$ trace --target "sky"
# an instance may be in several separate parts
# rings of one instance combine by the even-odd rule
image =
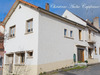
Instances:
[[[24,0],[26,1],[33,4],[34,5],[44,8],[45,8],[45,4],[48,3],[49,3],[50,7],[50,11],[59,15],[62,15],[66,9],[67,10],[68,10],[73,13],[77,15],[86,20],[87,19],[91,20],[92,21],[94,17],[100,17],[100,0]],[[9,11],[12,6],[16,0],[0,0],[0,21],[4,21],[3,20]]]

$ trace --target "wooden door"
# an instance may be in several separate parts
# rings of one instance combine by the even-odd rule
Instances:
[[[81,61],[84,62],[84,50],[81,50]]]
[[[78,61],[83,62],[84,62],[84,50],[80,50],[82,49],[78,50]]]

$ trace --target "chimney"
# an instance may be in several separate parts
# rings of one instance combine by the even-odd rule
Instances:
[[[49,5],[50,4],[46,3],[45,9],[49,11]]]
[[[99,17],[95,17],[93,20],[93,24],[98,30],[99,28]]]

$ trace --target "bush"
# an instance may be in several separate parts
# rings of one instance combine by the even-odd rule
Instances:
[[[85,62],[88,63],[87,59]]]

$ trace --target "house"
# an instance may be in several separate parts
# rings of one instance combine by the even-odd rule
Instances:
[[[4,44],[3,46],[4,42],[4,26],[2,26],[1,22],[0,24],[0,71],[1,71],[3,67],[3,63],[4,53]]]
[[[79,47],[80,46],[81,46],[81,48],[76,51],[78,52],[74,53],[79,55],[77,55],[78,57],[79,62],[80,60],[83,61],[81,60],[85,61],[83,60],[88,60],[88,64],[89,62],[90,64],[100,62],[100,57],[99,59],[100,55],[100,42],[99,44],[100,38],[99,40],[100,35],[99,22],[99,17],[95,17],[93,20],[93,23],[88,20],[86,21],[81,18],[78,16],[72,13],[67,10],[66,10],[62,16],[73,21],[81,23],[81,21],[83,21],[87,24],[83,24],[87,26],[85,27],[84,31],[86,32],[82,33],[82,36],[81,33],[80,29],[79,31],[79,38],[83,37],[85,42],[84,41],[84,45],[80,45],[81,43],[79,43]],[[85,49],[84,48],[82,49],[82,46],[86,48]],[[82,41],[84,40],[79,40]],[[84,52],[82,51],[84,50]]]
[[[86,21],[70,12],[66,10],[62,16],[60,16],[49,11],[49,4],[46,4],[46,9],[44,9],[40,7],[38,7],[27,2],[22,0],[16,0],[16,1],[5,18],[3,22],[3,24],[5,27],[5,32],[4,49],[5,47],[4,62],[3,75],[10,74],[10,75],[15,74],[26,75],[24,74],[33,75],[40,75],[38,74],[42,72],[46,72],[50,71],[64,67],[73,66],[75,63],[87,61],[91,64],[92,63],[96,63],[100,62],[100,45],[99,43],[100,31],[98,27],[99,24],[97,16],[96,18],[94,18],[93,24],[87,21]]]

